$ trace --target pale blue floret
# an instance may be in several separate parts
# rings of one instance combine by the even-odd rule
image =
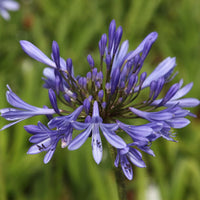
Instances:
[[[7,86],[9,90],[8,90],[6,94],[8,103],[15,108],[4,108],[0,110],[1,114],[1,118],[2,117],[9,121],[15,121],[13,122],[8,124],[4,126],[1,130],[3,130],[21,121],[34,116],[41,115],[51,115],[56,113],[54,109],[43,108],[39,108],[28,104],[21,99],[13,92],[9,86]]]
[[[64,132],[59,130],[52,130],[48,128],[40,122],[38,122],[38,125],[30,125],[24,126],[25,130],[30,133],[34,135],[30,137],[29,141],[35,145],[31,146],[27,153],[28,154],[36,154],[45,151],[47,152],[44,158],[44,162],[45,164],[49,162],[51,159],[56,149],[58,141],[64,138]]]
[[[138,167],[142,168],[147,166],[146,165],[142,159],[142,154],[137,150],[131,147],[128,146],[122,149],[118,149],[116,159],[114,163],[117,168],[120,162],[122,170],[126,177],[130,180],[132,180],[133,176],[133,172],[132,167],[130,163],[130,162]]]
[[[106,124],[102,123],[102,119],[99,115],[99,110],[97,101],[94,102],[93,110],[93,114],[90,122],[88,123],[74,123],[74,127],[79,130],[81,130],[86,129],[75,138],[72,141],[68,147],[69,150],[74,150],[80,148],[90,135],[92,132],[92,150],[94,159],[98,165],[101,161],[103,152],[102,142],[100,136],[99,127],[104,136],[110,144],[116,148],[124,148],[127,144],[123,141],[124,140],[117,135],[116,135],[114,131],[118,129],[118,128],[117,124]]]

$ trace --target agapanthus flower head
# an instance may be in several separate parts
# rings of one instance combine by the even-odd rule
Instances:
[[[19,3],[13,0],[0,0],[0,14],[4,19],[8,20],[10,19],[10,15],[8,11],[14,11],[18,10],[20,6],[19,7]]]
[[[33,135],[29,141],[35,144],[29,149],[28,153],[31,154],[39,153],[43,151],[47,152],[44,159],[45,164],[50,161],[59,141],[61,141],[61,147],[64,148],[68,146],[68,150],[75,150],[79,148],[84,144],[86,140],[91,140],[92,152],[95,162],[98,164],[102,161],[104,145],[102,138],[103,136],[110,145],[116,152],[116,157],[115,164],[116,168],[120,164],[125,175],[129,180],[133,178],[132,164],[142,168],[146,166],[142,158],[141,151],[153,156],[155,155],[151,148],[152,142],[161,137],[168,140],[174,141],[174,129],[179,129],[187,126],[190,122],[187,116],[194,116],[184,107],[194,107],[199,105],[199,100],[194,98],[182,98],[192,89],[192,83],[182,87],[183,80],[174,84],[170,87],[166,86],[174,78],[176,62],[175,58],[167,58],[159,64],[152,73],[148,74],[143,70],[144,61],[157,38],[158,34],[155,32],[148,34],[135,50],[128,51],[129,44],[128,40],[121,43],[121,40],[123,31],[121,26],[116,28],[115,20],[112,20],[109,27],[108,35],[103,34],[98,44],[100,56],[99,63],[93,59],[91,54],[87,55],[88,67],[89,70],[85,76],[75,76],[73,63],[70,58],[64,59],[60,56],[59,45],[53,40],[51,58],[47,56],[39,49],[29,41],[20,41],[22,49],[31,57],[47,66],[43,72],[44,88],[48,89],[49,100],[52,108],[43,107],[39,108],[28,104],[23,101],[8,87],[7,100],[14,107],[1,109],[1,116],[8,120],[13,122],[3,127],[3,129],[8,127],[20,121],[36,115],[46,115],[49,120],[46,126],[40,122],[36,125],[29,125],[25,126],[25,130]],[[140,125],[136,120],[140,119]],[[59,108],[62,103],[62,109]],[[77,130],[76,134],[73,133]]]

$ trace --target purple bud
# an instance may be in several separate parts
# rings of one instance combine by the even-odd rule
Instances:
[[[120,81],[120,85],[119,86],[121,89],[125,88],[125,82],[124,81]]]
[[[150,84],[150,91],[149,98],[152,98],[153,95],[157,86],[157,82],[156,81],[152,81]]]
[[[98,89],[101,88],[101,84],[98,80],[97,82],[96,80],[95,85]]]
[[[110,53],[112,48],[115,36],[116,26],[115,20],[112,20],[109,27],[109,37],[108,50],[109,54]]]
[[[88,55],[87,58],[87,60],[89,64],[92,69],[94,68],[94,61],[91,55]]]
[[[103,75],[102,71],[101,71],[97,73],[97,81],[98,79],[101,84],[103,81]]]
[[[121,26],[119,26],[116,32],[115,37],[114,45],[114,49],[113,53],[115,54],[119,46],[123,32],[123,30]]]
[[[127,74],[127,64],[124,65],[126,66],[124,66],[120,75],[120,81],[123,81],[121,80],[125,81]]]
[[[102,100],[104,95],[104,91],[102,90],[101,89],[98,93],[99,100],[101,101]]]
[[[106,107],[106,102],[103,102],[101,105],[104,110]]]
[[[152,37],[148,37],[150,38],[145,42],[141,58],[142,61],[142,63],[148,54],[151,48],[151,47],[156,40],[158,35],[159,34],[156,33],[152,34]]]
[[[83,101],[83,105],[86,113],[88,116],[90,109],[90,102],[88,98],[87,98]]]
[[[141,87],[146,78],[147,74],[148,73],[144,72],[140,75],[140,83],[139,83],[140,85]]]
[[[91,76],[91,72],[88,72],[86,76],[87,77],[87,81],[91,80],[92,74]]]
[[[117,70],[116,68],[112,75],[111,80],[111,93],[112,95],[115,91],[118,85],[120,76],[120,71],[118,67]]]
[[[94,101],[93,107],[93,111],[92,116],[93,118],[98,117],[99,117],[99,111],[98,102],[96,101]]]
[[[106,83],[105,87],[108,93],[109,91],[110,93],[111,88],[111,84],[110,83]]]
[[[71,99],[69,95],[68,94],[64,94],[63,96],[65,100],[69,103],[71,102]]]
[[[118,102],[119,103],[121,103],[123,99],[123,97],[119,97]]]
[[[87,79],[84,77],[80,77],[78,80],[78,82],[81,87],[82,88],[86,88],[87,84]]]
[[[128,61],[127,64],[127,68],[130,69],[131,69],[134,63],[134,59],[132,59]]]
[[[141,53],[144,49],[144,47],[147,41],[148,42],[151,44],[153,44],[157,38],[158,34],[155,32],[151,32],[153,33],[148,34],[145,38],[135,50],[128,53],[126,57],[127,60],[129,60],[133,58],[137,55]]]
[[[136,79],[136,75],[134,74],[132,74],[129,80],[127,88],[126,93],[129,94],[135,83]]]
[[[92,119],[91,116],[88,115],[85,119],[85,123],[90,123]]]
[[[95,81],[96,80],[97,72],[97,68],[94,68],[92,71],[92,81]]]
[[[55,93],[53,90],[53,89],[50,88],[48,92],[49,94],[49,98],[52,106],[55,111],[55,112],[59,114],[60,112],[57,105],[57,101]]]
[[[59,47],[56,41],[53,41],[52,46],[52,53],[53,59],[56,64],[57,68],[60,69],[60,58]]]
[[[111,62],[111,57],[109,53],[107,56],[106,54],[106,62],[107,70],[111,69],[110,68]]]
[[[85,77],[83,77],[83,87],[86,88],[87,86],[87,78]]]
[[[88,98],[89,101],[91,102],[93,98],[93,96],[91,94]]]
[[[101,39],[98,44],[99,48],[100,56],[102,56],[102,48]]]
[[[69,57],[66,61],[66,65],[68,73],[71,75],[72,75],[72,59],[70,58]]]
[[[55,77],[55,81],[56,93],[59,94],[60,88],[60,87],[62,84],[61,85],[62,80],[61,76],[58,70],[55,69],[54,71]]]
[[[104,54],[107,42],[107,38],[106,34],[103,34],[100,41],[99,42],[99,47],[100,55],[103,56]]]
[[[179,83],[175,83],[177,84],[172,85],[170,88],[161,102],[160,105],[164,105],[166,103],[176,94],[180,87],[179,88]]]
[[[90,109],[90,105],[93,98],[90,94],[90,96],[84,100],[83,105],[86,113],[88,116]]]
[[[141,59],[139,54],[137,55],[133,58],[133,64],[134,66],[133,71],[134,73],[137,69],[138,68],[138,64],[140,60]]]
[[[159,78],[157,82],[157,84],[154,95],[153,100],[155,100],[157,98],[161,91],[165,83],[165,79],[162,77],[163,78]]]

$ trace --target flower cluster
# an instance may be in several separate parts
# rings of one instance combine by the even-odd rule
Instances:
[[[154,156],[154,152],[151,149],[151,143],[161,137],[174,142],[174,129],[179,129],[186,126],[191,122],[185,117],[193,115],[184,107],[194,107],[199,105],[199,100],[194,98],[183,98],[192,88],[192,83],[183,86],[183,79],[169,87],[166,87],[167,83],[171,81],[174,76],[174,69],[176,65],[175,58],[168,57],[157,66],[153,72],[148,75],[146,72],[142,72],[143,63],[158,35],[156,32],[149,33],[135,50],[128,52],[129,44],[127,40],[121,43],[121,40],[123,31],[121,25],[117,28],[114,20],[112,20],[109,27],[108,36],[104,33],[99,42],[100,63],[96,64],[91,55],[86,56],[89,64],[89,72],[84,76],[75,76],[71,59],[64,60],[60,55],[58,44],[53,40],[51,59],[47,56],[33,44],[27,41],[20,41],[21,47],[29,56],[38,61],[47,65],[43,72],[44,87],[48,90],[49,99],[52,108],[45,107],[39,108],[28,104],[18,97],[8,86],[7,97],[8,103],[14,107],[1,109],[1,116],[11,122],[3,127],[2,130],[11,126],[25,119],[38,115],[46,115],[49,121],[47,126],[40,122],[36,125],[25,125],[25,130],[31,134],[30,142],[34,144],[28,149],[28,154],[36,154],[43,151],[47,152],[44,159],[44,163],[48,163],[52,157],[58,143],[61,142],[61,148],[68,147],[69,150],[74,150],[79,148],[84,144],[86,140],[91,138],[92,152],[94,159],[97,164],[101,162],[103,154],[103,146],[101,137],[103,136],[116,152],[116,159],[114,163],[117,168],[119,163],[126,177],[131,180],[133,176],[132,164],[142,168],[146,166],[142,158],[141,151]],[[74,130],[78,130],[75,135],[73,135]],[[60,104],[63,104],[62,109],[60,109]]]
[[[13,0],[0,0],[0,14],[4,19],[8,20],[10,19],[10,15],[9,15],[8,11],[15,11],[19,9],[19,3],[18,3]]]

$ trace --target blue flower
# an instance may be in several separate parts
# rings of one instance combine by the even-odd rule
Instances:
[[[122,148],[126,147],[126,143],[117,135],[116,135],[114,131],[118,129],[118,125],[116,124],[106,124],[102,123],[102,119],[99,115],[99,110],[97,101],[94,102],[93,111],[92,117],[89,123],[79,123],[81,122],[74,123],[74,127],[78,130],[81,130],[86,129],[75,138],[73,140],[69,145],[68,148],[70,150],[74,150],[79,148],[87,139],[90,135],[92,132],[92,150],[94,159],[98,165],[101,162],[103,149],[99,129],[100,128],[104,136],[107,140],[113,147],[121,149]]]
[[[34,59],[48,66],[43,71],[44,88],[48,89],[49,99],[52,109],[46,107],[42,108],[38,108],[28,104],[23,101],[9,89],[7,93],[7,100],[15,108],[7,108],[1,109],[1,116],[10,121],[15,121],[1,128],[4,129],[20,121],[36,115],[46,115],[49,120],[46,126],[39,122],[37,126],[33,125],[24,126],[26,130],[33,135],[29,141],[35,144],[29,149],[28,153],[32,154],[46,151],[47,153],[44,159],[45,163],[49,162],[56,148],[58,141],[61,141],[61,147],[68,147],[69,150],[75,150],[81,147],[87,140],[91,138],[92,151],[94,159],[97,164],[101,162],[103,155],[103,150],[102,135],[117,154],[114,166],[118,167],[119,162],[125,175],[130,181],[133,177],[132,164],[142,168],[146,166],[142,158],[141,151],[150,155],[156,156],[150,148],[154,141],[161,137],[167,140],[174,141],[175,129],[179,129],[188,125],[191,121],[186,117],[195,115],[185,108],[195,107],[199,105],[199,100],[195,98],[183,98],[192,89],[193,82],[183,86],[183,80],[168,86],[175,76],[176,59],[168,57],[164,60],[149,74],[143,70],[144,62],[151,48],[159,35],[155,32],[148,34],[135,50],[128,51],[129,45],[128,39],[121,43],[123,30],[120,25],[117,29],[115,20],[112,20],[109,27],[108,36],[103,34],[98,44],[100,57],[100,63],[97,63],[90,53],[87,57],[89,72],[84,76],[75,76],[73,64],[71,58],[63,59],[60,55],[58,43],[53,40],[51,58],[46,56],[43,52],[30,42],[24,40],[20,41],[21,46],[25,53]]]
[[[56,149],[57,144],[59,141],[60,140],[64,138],[64,132],[59,130],[52,130],[48,128],[40,122],[38,122],[38,125],[30,125],[24,126],[25,130],[30,133],[34,135],[30,137],[29,141],[35,145],[31,146],[27,153],[30,154],[36,154],[45,151],[47,152],[44,158],[44,162],[45,164],[49,162],[51,159]]]
[[[3,18],[7,20],[11,19],[10,18],[10,13],[9,15],[8,11],[15,11],[19,9],[19,3],[18,3],[13,0],[0,0],[0,16],[1,14]]]
[[[51,115],[55,113],[56,113],[54,109],[49,109],[45,107],[43,108],[39,108],[28,104],[21,99],[13,92],[9,86],[7,86],[8,88],[8,90],[6,94],[8,103],[14,107],[15,108],[4,108],[0,110],[1,114],[1,118],[2,117],[9,121],[15,121],[4,126],[1,130],[3,130],[21,121],[34,116],[41,115]]]
[[[116,158],[115,163],[114,163],[117,168],[120,162],[123,172],[128,179],[131,180],[132,180],[133,176],[132,166],[131,166],[130,162],[138,167],[142,168],[146,166],[143,160],[142,159],[142,155],[138,150],[128,146],[123,149],[118,149]]]

